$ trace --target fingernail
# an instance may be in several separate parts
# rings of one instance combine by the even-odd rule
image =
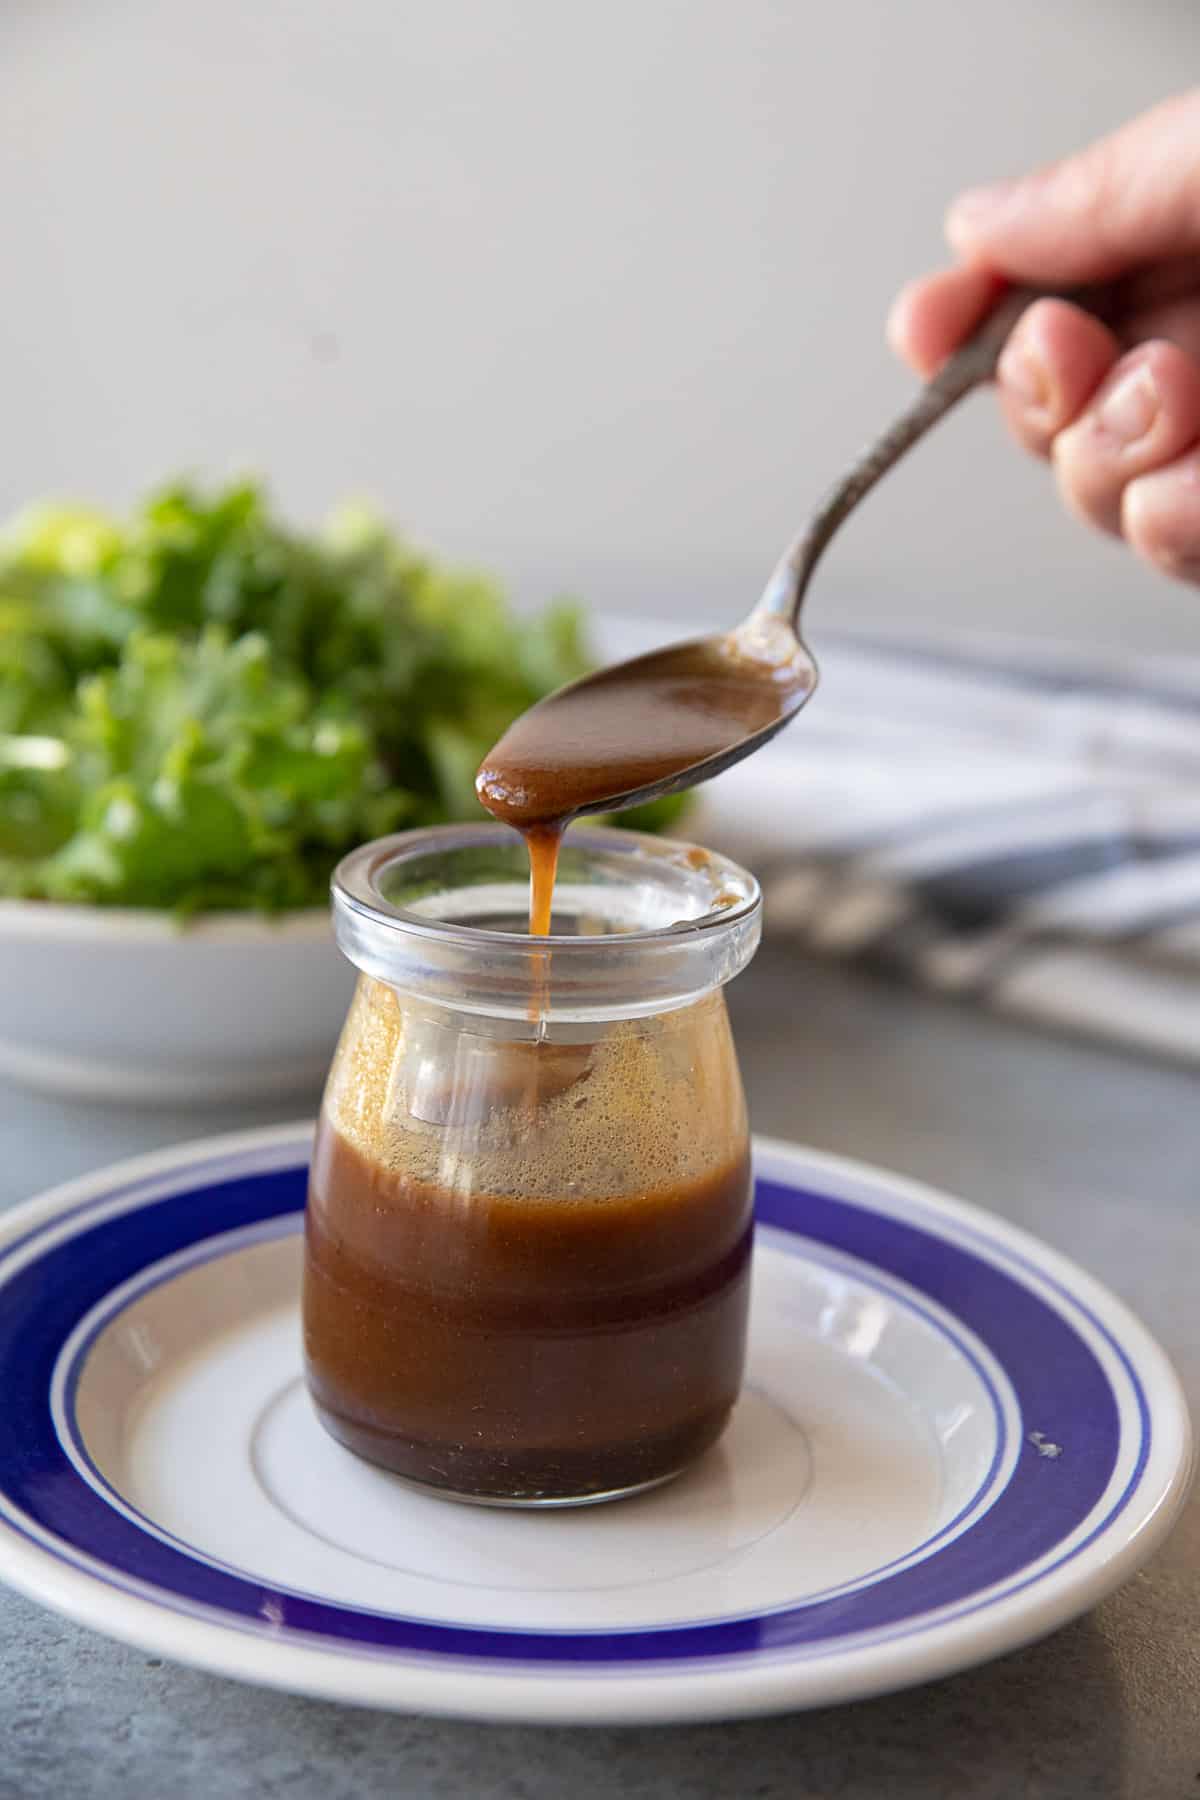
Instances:
[[[1043,364],[1035,354],[1019,342],[1010,341],[1002,353],[997,365],[997,377],[1005,388],[1030,410],[1043,410],[1049,401],[1051,386]]]
[[[1152,372],[1143,365],[1122,375],[1100,401],[1096,413],[1097,422],[1103,431],[1122,445],[1131,445],[1146,435],[1153,424],[1159,409],[1157,389]]]
[[[1137,478],[1126,485],[1122,505],[1122,524],[1126,537],[1135,549],[1162,572],[1193,584],[1200,580],[1200,458],[1194,453],[1161,470]]]

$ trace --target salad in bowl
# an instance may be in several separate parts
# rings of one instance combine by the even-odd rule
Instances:
[[[89,507],[42,504],[27,509],[0,534],[0,990],[0,1071],[73,1092],[116,1098],[185,1100],[293,1090],[319,1078],[346,1005],[347,979],[324,922],[329,871],[350,847],[390,831],[478,816],[473,781],[478,762],[518,712],[590,666],[580,608],[559,602],[533,617],[514,613],[492,579],[443,564],[400,538],[369,508],[342,507],[319,532],[300,532],[279,520],[260,485],[243,481],[211,492],[184,482],[158,491],[124,520]],[[667,824],[672,802],[620,821],[644,830]]]

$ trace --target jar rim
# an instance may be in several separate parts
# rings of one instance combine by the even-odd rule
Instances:
[[[712,882],[714,898],[731,890],[735,880],[747,890],[733,905],[717,906],[694,918],[674,921],[669,925],[580,936],[552,933],[532,941],[528,933],[466,925],[397,906],[380,891],[379,882],[384,873],[432,849],[472,849],[483,843],[506,843],[514,838],[510,826],[483,821],[478,824],[426,827],[373,840],[348,853],[336,866],[331,881],[334,903],[350,906],[388,926],[427,936],[454,935],[486,947],[503,942],[522,947],[571,952],[583,945],[611,944],[632,947],[686,931],[725,928],[752,914],[761,904],[761,890],[755,877],[729,859],[692,843],[618,828],[597,827],[572,832],[566,841],[573,847],[586,847],[591,840],[636,855],[656,854],[671,862],[692,857],[705,859],[693,865],[697,872],[730,878]]]
[[[405,870],[416,870],[424,858],[439,868],[460,853],[492,852],[524,856],[518,836],[506,825],[485,821],[398,833],[360,846],[337,864],[331,883],[335,930],[341,950],[363,973],[466,1010],[516,1017],[527,1015],[534,992],[542,993],[549,1016],[585,1018],[634,1016],[684,1004],[739,973],[757,945],[761,927],[761,891],[755,877],[722,855],[689,843],[614,828],[572,827],[564,839],[563,862],[582,867],[591,857],[611,881],[605,892],[616,894],[627,870],[630,889],[654,893],[662,922],[575,934],[556,932],[544,937],[436,915],[388,897]],[[669,916],[676,903],[689,916]],[[546,981],[547,956],[554,976]]]

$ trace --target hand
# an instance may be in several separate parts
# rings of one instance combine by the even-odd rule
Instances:
[[[965,192],[950,208],[945,231],[960,263],[907,286],[894,304],[887,328],[892,345],[920,374],[930,374],[972,330],[1006,279],[1056,285],[1120,278],[1131,309],[1118,335],[1066,301],[1042,300],[1030,305],[1014,329],[999,362],[997,382],[1005,417],[1018,443],[1052,462],[1063,499],[1071,510],[1100,529],[1123,537],[1135,551],[1170,576],[1200,584],[1200,90],[1164,103],[1073,157],[1012,182]]]

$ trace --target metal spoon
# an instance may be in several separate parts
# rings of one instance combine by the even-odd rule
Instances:
[[[511,822],[527,827],[535,816],[533,787],[515,787],[503,765],[506,748],[519,749],[520,781],[538,768],[524,755],[534,721],[543,740],[550,725],[560,766],[569,764],[573,731],[585,734],[600,705],[608,705],[621,688],[652,697],[633,727],[641,724],[648,750],[656,743],[656,706],[675,683],[702,681],[708,667],[716,681],[733,675],[746,685],[762,680],[767,721],[743,733],[732,724],[727,738],[708,753],[618,791],[581,791],[567,810],[541,815],[558,822],[582,813],[608,812],[640,805],[707,780],[762,747],[798,713],[815,692],[819,670],[798,629],[802,604],[817,563],[839,527],[882,477],[967,393],[994,376],[998,359],[1011,330],[1027,306],[1050,291],[1023,287],[1007,290],[974,333],[827,493],[776,567],[755,609],[733,631],[669,646],[587,676],[561,690],[523,716],[485,762],[476,788],[486,806]],[[1114,297],[1110,288],[1093,287],[1060,294],[1106,319],[1114,312]]]

